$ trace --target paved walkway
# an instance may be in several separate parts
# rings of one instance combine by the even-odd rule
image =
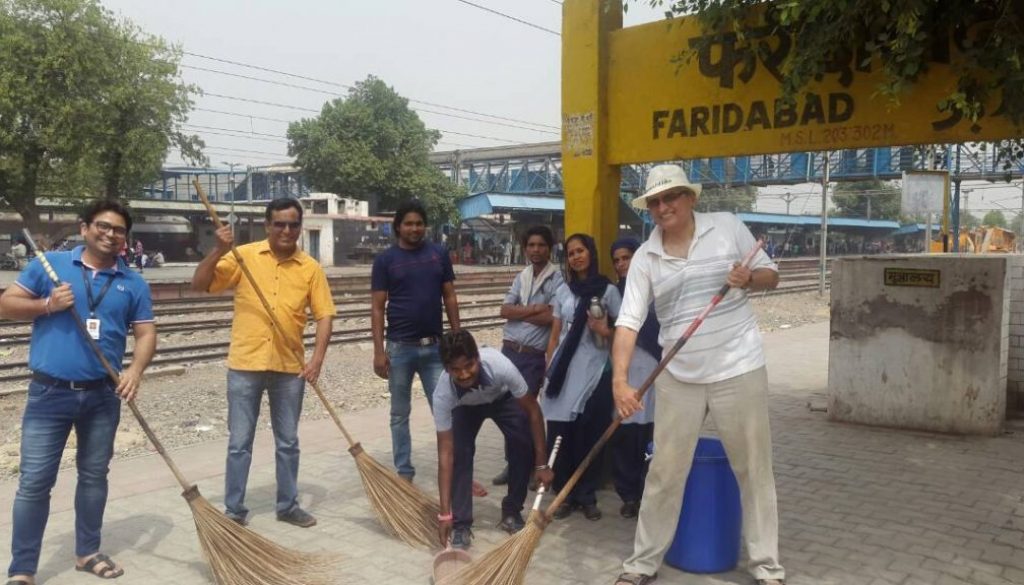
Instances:
[[[967,438],[830,423],[807,405],[823,406],[827,367],[828,323],[770,333],[766,338],[772,395],[771,408],[782,531],[781,552],[791,585],[1007,585],[1024,583],[1024,431],[993,438]],[[338,567],[338,583],[427,584],[432,554],[409,548],[381,533],[367,506],[355,468],[338,432],[326,420],[302,426],[303,464],[300,480],[304,506],[319,516],[319,526],[304,531],[273,520],[274,479],[270,436],[265,432],[259,436],[248,498],[253,511],[252,528],[282,544],[303,550],[339,552],[344,556]],[[155,455],[113,464],[104,548],[127,568],[121,584],[202,584],[210,581],[200,554],[189,509],[160,459]],[[606,518],[594,524],[577,515],[548,527],[527,578],[532,584],[610,585],[623,557],[631,551],[633,523],[617,517],[618,499],[608,491],[599,494]],[[98,582],[73,571],[73,472],[63,472],[57,486],[40,569],[40,582],[56,585]],[[187,476],[219,507],[222,494],[224,441],[217,441],[172,453]],[[433,431],[422,399],[414,409],[414,455],[420,485],[435,493]],[[376,409],[346,419],[370,452],[384,461],[390,460],[386,409]],[[505,536],[493,527],[499,516],[500,493],[477,500],[475,554],[488,550]],[[742,571],[699,577],[666,568],[659,583],[698,585],[747,584],[752,580]],[[478,449],[478,478],[488,479],[498,471],[502,448],[494,427],[488,424]],[[14,482],[0,483],[0,530],[8,547]]]

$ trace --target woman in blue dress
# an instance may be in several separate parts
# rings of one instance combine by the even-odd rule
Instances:
[[[643,409],[623,421],[610,443],[615,488],[623,503],[620,509],[620,515],[626,518],[635,518],[638,513],[648,466],[645,459],[647,445],[653,441],[655,388],[651,387],[644,395]],[[656,368],[662,356],[662,349],[658,343],[660,329],[653,306],[638,335],[636,348],[628,371],[628,383],[638,389]],[[629,267],[633,256],[641,243],[633,238],[621,238],[612,244],[611,251],[613,266],[618,277],[617,288],[623,295]]]
[[[560,491],[608,426],[612,415],[611,372],[609,360],[613,329],[610,323],[617,317],[621,302],[620,290],[598,271],[598,256],[593,238],[585,234],[574,234],[565,241],[565,282],[554,292],[552,329],[547,351],[548,364],[547,381],[541,396],[541,406],[546,419],[549,444],[558,436],[563,436],[561,448],[555,464],[553,490]],[[587,520],[598,520],[602,516],[595,497],[600,468],[591,465],[554,515],[556,519],[565,518],[577,509],[582,509]],[[605,315],[600,318],[595,318],[589,308],[599,304]]]

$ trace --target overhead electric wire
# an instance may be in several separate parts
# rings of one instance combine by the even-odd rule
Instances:
[[[193,108],[191,111],[204,112],[239,117],[265,121],[275,122],[289,124],[296,120],[287,120],[276,118],[272,118],[248,114],[203,108]]]
[[[293,110],[319,113],[319,111],[297,106],[239,97],[213,93],[208,92],[203,95],[224,99],[252,103]],[[445,134],[451,134],[471,137],[513,144],[522,144],[525,142],[501,138],[460,132],[439,128],[431,128]]]
[[[456,0],[456,1],[476,8],[496,15],[516,22],[535,29],[557,36],[561,36],[559,32],[541,26],[484,6],[465,0]]]
[[[182,54],[197,58],[243,67],[289,77],[347,89],[351,89],[352,85],[315,78],[308,76],[227,59],[220,58],[188,51],[182,51]],[[479,116],[556,130],[560,131],[560,127],[547,124],[533,122],[525,120],[489,114],[463,108],[422,100],[407,98],[410,102],[464,113]]]
[[[287,154],[274,153],[263,151],[258,151],[243,149],[239,149],[231,148],[220,146],[211,146],[210,149],[220,151],[232,151],[236,152],[258,154],[263,155],[267,155],[277,157],[283,157],[288,158]]]
[[[322,94],[340,98],[336,92],[329,91],[296,84],[212,69],[183,64],[182,67],[269,84]],[[546,130],[519,125],[506,122],[484,120],[422,108],[411,108],[416,111],[431,114],[504,127],[509,127],[546,134],[559,135],[559,133],[551,130]]]
[[[241,133],[235,133],[221,132],[216,130],[206,129],[190,125],[184,125],[181,127],[205,135],[212,135],[236,138],[279,143],[288,143],[287,139],[265,138],[258,136],[252,136]]]

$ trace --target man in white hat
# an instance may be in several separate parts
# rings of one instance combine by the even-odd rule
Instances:
[[[648,473],[635,538],[633,555],[625,561],[615,585],[645,585],[652,582],[673,539],[699,433],[708,411],[712,414],[740,488],[743,512],[743,536],[749,556],[748,568],[759,585],[783,585],[784,571],[778,560],[778,519],[767,406],[767,380],[761,339],[748,293],[775,288],[779,279],[776,265],[760,250],[748,269],[739,262],[756,244],[753,235],[735,215],[728,213],[698,213],[694,210],[702,185],[690,183],[682,168],[675,165],[660,165],[651,170],[644,193],[632,202],[635,207],[649,210],[657,228],[634,255],[616,328],[613,352],[613,389],[617,412],[625,419],[642,408],[626,377],[638,335],[652,301],[661,327],[660,345],[670,347],[710,300],[723,281],[734,287],[655,382],[658,390],[654,440],[657,451]]]

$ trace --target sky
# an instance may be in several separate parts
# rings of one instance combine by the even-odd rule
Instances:
[[[145,31],[180,45],[184,51],[182,79],[203,89],[185,129],[204,138],[211,166],[222,168],[266,165],[288,160],[285,134],[288,122],[315,116],[324,102],[347,93],[346,87],[373,74],[410,100],[427,125],[444,133],[438,151],[559,140],[560,111],[560,40],[561,0],[214,0],[178,0],[172,3],[147,0],[101,0],[103,5],[121,17],[129,19]],[[791,193],[790,213],[821,213],[820,186],[813,185],[761,189],[756,211],[786,212],[786,204],[779,194]],[[1021,187],[964,184],[971,189],[969,208],[978,216],[990,209],[1009,208],[1008,218],[1022,207]],[[626,27],[663,18],[663,11],[633,1],[624,19]],[[167,159],[168,166],[184,164],[177,152]],[[507,14],[505,18],[471,4]],[[301,79],[267,70],[305,77]]]

